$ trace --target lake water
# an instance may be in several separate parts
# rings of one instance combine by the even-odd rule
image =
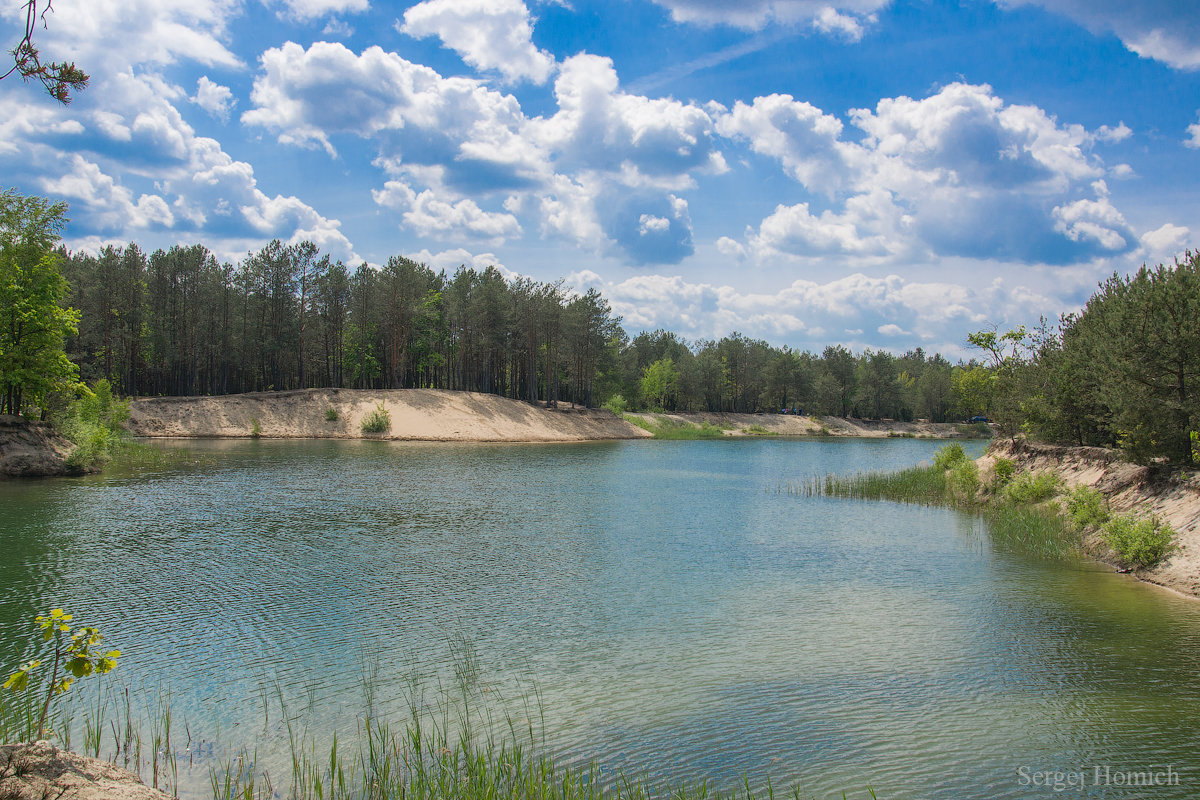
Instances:
[[[646,441],[560,445],[476,445],[317,441],[197,442],[190,446],[211,456],[199,465],[132,474],[0,485],[0,666],[15,666],[26,648],[31,617],[55,604],[100,627],[124,654],[113,680],[139,697],[169,691],[175,746],[194,762],[181,776],[184,794],[203,793],[209,769],[237,746],[259,747],[263,764],[288,751],[278,703],[316,735],[353,739],[369,700],[376,714],[403,724],[413,697],[435,706],[454,694],[455,667],[477,666],[477,692],[497,714],[532,720],[548,748],[565,761],[665,781],[708,779],[710,787],[799,785],[803,797],[865,797],[868,784],[883,798],[1200,797],[1200,604],[1088,564],[1048,562],[992,546],[982,522],[950,509],[803,497],[785,490],[813,476],[906,466],[929,459],[939,443],[919,440],[739,440],[682,442]],[[1112,785],[1123,773],[1171,767],[1180,785],[1139,790]],[[1086,785],[1061,792],[1029,785],[1037,772],[1086,770]],[[1109,785],[1094,785],[1095,767],[1108,768]]]

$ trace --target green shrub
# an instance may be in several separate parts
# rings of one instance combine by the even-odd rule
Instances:
[[[761,425],[755,424],[743,429],[743,432],[748,435],[765,436],[773,436],[778,435],[777,432],[768,429]]]
[[[69,406],[63,415],[55,419],[55,427],[76,446],[65,460],[67,466],[75,472],[88,472],[97,471],[113,457],[124,441],[123,422],[129,418],[129,403],[114,397],[111,384],[102,378],[90,387],[82,387],[80,397]]]
[[[1050,498],[1057,494],[1061,486],[1061,480],[1055,475],[1048,471],[1041,471],[1022,474],[1013,479],[1004,490],[1004,497],[1011,502],[1018,504],[1034,504]]]
[[[251,418],[251,429],[250,436],[256,439],[260,437],[262,432],[258,418]]]
[[[958,461],[950,468],[946,478],[950,495],[957,501],[967,503],[974,503],[980,485],[977,464],[964,456],[963,460]]]
[[[602,407],[616,414],[621,415],[627,412],[628,404],[625,398],[620,394],[615,394],[603,403]]]
[[[942,447],[935,453],[933,463],[935,468],[944,471],[963,461],[967,460],[966,454],[961,444],[957,443],[953,443]]]
[[[1117,515],[1110,518],[1102,527],[1102,535],[1105,541],[1118,555],[1126,563],[1139,567],[1146,567],[1154,565],[1173,549],[1173,540],[1175,533],[1170,526],[1153,516],[1138,518],[1127,515]]]
[[[993,476],[992,485],[993,489],[998,491],[1008,485],[1011,481],[1015,473],[1015,463],[1011,460],[998,457],[994,460],[993,467]]]
[[[1100,492],[1093,488],[1079,484],[1067,495],[1066,506],[1068,513],[1077,526],[1084,527],[1103,524],[1108,521],[1111,516],[1106,499]]]
[[[361,429],[364,434],[380,434],[389,432],[391,424],[389,413],[382,403],[379,403],[376,408],[369,413],[363,420],[361,424]]]
[[[331,406],[325,410],[324,416],[326,421],[331,422],[336,421],[339,417],[337,409]]]

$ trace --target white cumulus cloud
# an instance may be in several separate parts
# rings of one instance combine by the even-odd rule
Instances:
[[[456,51],[465,62],[479,69],[499,71],[510,83],[526,79],[536,84],[544,84],[554,70],[554,59],[549,53],[534,46],[528,8],[522,0],[425,0],[406,10],[400,31],[416,38],[438,36],[447,47]]]
[[[192,96],[191,101],[219,120],[228,121],[232,109],[236,102],[232,92],[228,87],[215,83],[206,76],[202,76],[198,79],[196,93]]]

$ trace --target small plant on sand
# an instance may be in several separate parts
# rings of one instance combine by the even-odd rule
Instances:
[[[1119,556],[1125,562],[1136,567],[1146,567],[1155,565],[1172,550],[1175,533],[1169,525],[1154,516],[1138,518],[1127,515],[1115,515],[1102,525],[1102,535],[1105,541]]]
[[[258,418],[251,418],[251,429],[250,436],[255,439],[260,438],[262,432]]]
[[[324,417],[327,422],[331,422],[336,421],[339,417],[337,409],[331,406],[326,409],[324,413]]]
[[[101,653],[96,649],[104,636],[94,627],[71,628],[72,615],[57,607],[47,615],[38,615],[34,621],[41,635],[43,652],[49,645],[49,651],[21,665],[3,684],[4,688],[14,692],[20,692],[41,686],[46,693],[36,724],[36,739],[46,738],[46,722],[49,709],[53,697],[65,693],[76,679],[93,674],[105,674],[113,669],[120,654],[118,649]],[[49,676],[43,679],[38,675],[45,661],[52,661]]]
[[[998,457],[993,462],[992,490],[997,491],[1002,489],[1010,483],[1015,473],[1015,464],[1012,460]]]
[[[1004,497],[1011,502],[1019,504],[1034,504],[1050,498],[1057,494],[1061,486],[1061,480],[1050,471],[1024,473],[1018,476],[1004,489]]]
[[[1098,526],[1108,521],[1111,515],[1106,499],[1097,489],[1083,485],[1078,485],[1068,495],[1066,499],[1066,508],[1071,518],[1078,527]]]
[[[361,429],[364,434],[381,434],[389,432],[391,424],[389,411],[384,407],[383,403],[379,403],[376,408],[369,413],[362,421],[361,425]]]
[[[748,435],[765,436],[773,436],[778,435],[777,432],[768,429],[761,425],[755,424],[743,429],[743,432]]]

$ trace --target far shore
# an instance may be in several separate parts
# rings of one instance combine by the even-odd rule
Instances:
[[[312,389],[196,397],[157,397],[132,399],[127,427],[132,434],[143,437],[324,439],[331,438],[430,441],[522,442],[583,441],[650,438],[649,432],[611,411],[559,403],[555,409],[488,394],[430,389],[363,390],[339,389]],[[903,437],[944,439],[978,437],[977,427],[963,424],[850,419],[774,413],[748,414],[701,412],[633,415],[647,421],[699,426],[706,423],[721,428],[726,436],[778,436]],[[362,421],[380,406],[387,411],[391,426],[385,433],[362,433]]]

